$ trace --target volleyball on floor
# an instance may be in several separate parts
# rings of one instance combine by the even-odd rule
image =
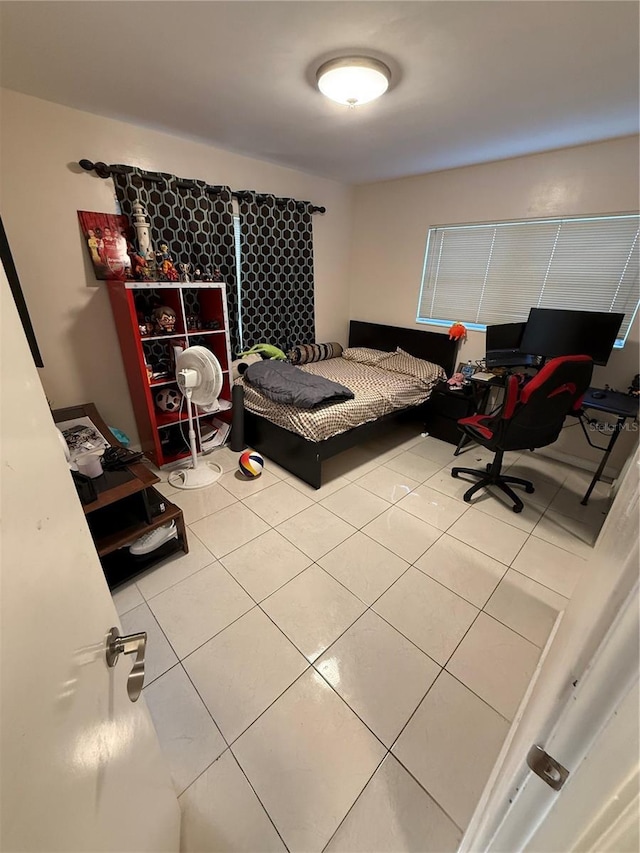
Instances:
[[[239,470],[241,474],[247,478],[257,478],[261,474],[264,467],[264,459],[260,454],[254,451],[244,451],[239,458]]]

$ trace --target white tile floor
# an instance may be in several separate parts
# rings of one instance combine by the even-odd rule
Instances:
[[[453,446],[400,429],[387,440],[371,442],[330,461],[325,485],[316,492],[268,460],[263,475],[254,482],[236,478],[237,455],[224,448],[215,455],[226,471],[219,483],[202,492],[178,493],[165,483],[161,490],[183,507],[189,528],[190,554],[171,558],[113,595],[126,630],[147,630],[149,638],[145,695],[167,758],[183,812],[183,851],[449,851],[457,848],[557,614],[570,597],[608,509],[607,486],[598,486],[589,507],[578,504],[587,479],[583,473],[531,453],[508,455],[513,472],[533,478],[537,489],[517,516],[497,498],[479,494],[471,506],[461,500],[467,484],[450,476]],[[489,457],[476,447],[455,463],[473,467]]]

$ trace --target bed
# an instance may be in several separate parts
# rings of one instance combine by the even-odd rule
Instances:
[[[245,441],[252,447],[315,488],[322,486],[322,461],[387,431],[400,419],[423,418],[431,388],[441,378],[434,373],[433,382],[425,383],[403,374],[387,371],[382,367],[335,358],[303,366],[307,371],[332,379],[352,389],[355,394],[354,400],[336,403],[313,410],[298,409],[273,403],[247,384],[241,382],[245,390]],[[449,340],[446,334],[354,321],[350,322],[349,347],[365,347],[392,353],[399,347],[407,353],[441,366],[448,377],[455,371],[457,342]]]

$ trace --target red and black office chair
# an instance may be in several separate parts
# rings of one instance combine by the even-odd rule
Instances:
[[[512,375],[508,377],[504,402],[500,410],[493,414],[477,414],[457,421],[465,433],[476,442],[495,452],[494,460],[483,470],[453,467],[452,477],[466,474],[480,478],[463,496],[468,503],[474,494],[482,488],[494,486],[503,491],[514,503],[513,512],[521,512],[524,504],[508,484],[523,485],[527,493],[534,493],[533,483],[524,479],[501,474],[504,452],[514,450],[533,450],[553,443],[558,438],[567,414],[578,414],[584,393],[589,386],[593,369],[592,359],[584,355],[556,357],[546,363],[536,376],[529,378],[522,375]]]

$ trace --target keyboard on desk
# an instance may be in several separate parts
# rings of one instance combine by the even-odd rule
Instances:
[[[486,355],[485,362],[487,368],[502,367],[532,366],[539,364],[539,357],[525,354],[517,350],[510,349],[508,350],[495,350],[487,351]]]

